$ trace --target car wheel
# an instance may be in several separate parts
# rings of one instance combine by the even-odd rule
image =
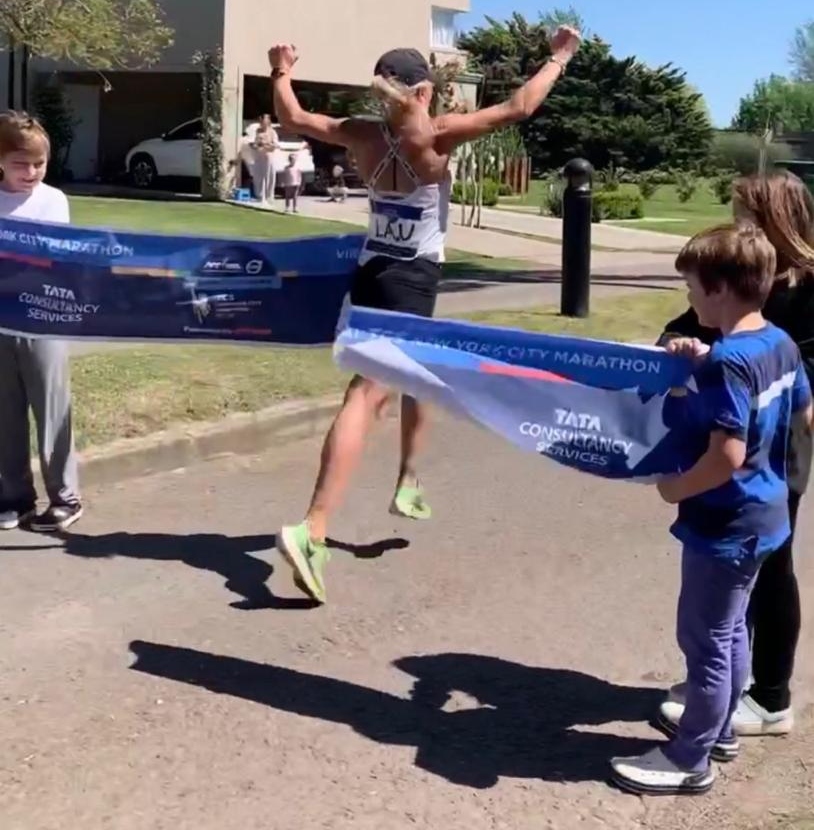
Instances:
[[[131,160],[129,173],[132,184],[139,188],[150,188],[155,184],[157,177],[157,170],[152,157],[146,154],[141,154],[136,156]]]

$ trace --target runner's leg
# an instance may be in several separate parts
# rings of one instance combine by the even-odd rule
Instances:
[[[426,443],[426,437],[429,427],[428,408],[413,398],[405,395],[401,400],[401,459],[398,480],[398,486],[416,487],[417,483],[416,457]]]
[[[326,602],[324,572],[331,555],[325,543],[329,519],[343,498],[353,472],[361,457],[366,436],[378,410],[383,406],[388,394],[387,390],[373,382],[357,376],[350,383],[342,405],[323,444],[319,471],[305,520],[298,525],[284,526],[277,535],[277,547],[294,570],[294,581],[298,587],[319,602]],[[381,307],[382,300],[377,277],[381,270],[381,264],[374,260],[358,269],[351,291],[351,302],[362,306]]]
[[[350,478],[362,455],[365,439],[376,411],[388,391],[373,382],[357,376],[350,382],[342,408],[336,417],[323,445],[320,468],[309,508],[304,521],[295,526],[284,526],[277,536],[277,547],[294,570],[294,584],[318,602],[323,603],[327,600],[324,575],[325,568],[330,558],[330,552],[326,544],[327,523],[347,490]]]
[[[402,396],[401,407],[401,457],[395,493],[390,509],[393,513],[414,519],[427,519],[431,517],[431,510],[424,498],[423,490],[419,482],[416,466],[417,455],[424,447],[429,427],[429,411],[427,406],[408,396]],[[380,289],[388,307],[407,313],[431,318],[434,310],[441,269],[438,263],[422,259],[411,261],[395,262],[379,276]]]
[[[357,376],[351,381],[342,406],[324,442],[319,472],[305,520],[296,526],[283,526],[277,538],[277,546],[294,570],[295,584],[319,602],[326,602],[324,568],[331,556],[325,543],[329,520],[344,496],[352,474],[359,462],[371,423],[383,410],[390,391],[376,382]],[[378,256],[359,268],[351,290],[351,302],[358,306],[432,316],[441,271],[439,264],[425,260],[400,261]],[[413,469],[415,453],[425,432],[426,420],[421,409],[414,402],[407,404],[403,432],[402,465]],[[398,488],[390,510],[411,518],[429,518],[430,510],[418,485]]]
[[[317,541],[325,541],[328,519],[339,505],[347,488],[350,478],[361,457],[368,432],[377,410],[387,398],[387,389],[372,381],[355,376],[348,387],[343,404],[330,429],[323,445],[319,472],[306,518],[311,538]]]

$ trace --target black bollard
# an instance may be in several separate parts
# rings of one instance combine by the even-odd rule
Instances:
[[[592,205],[592,165],[586,159],[576,158],[567,163],[563,171],[566,182],[563,199],[561,314],[565,316],[584,318],[589,316],[590,298],[590,272]]]

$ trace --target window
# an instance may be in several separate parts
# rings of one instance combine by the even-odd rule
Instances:
[[[431,48],[452,50],[456,49],[457,43],[457,33],[455,23],[457,12],[447,9],[433,7],[431,19]]]
[[[183,124],[167,133],[165,137],[166,141],[191,140],[197,140],[201,138],[202,132],[202,119],[196,119]]]

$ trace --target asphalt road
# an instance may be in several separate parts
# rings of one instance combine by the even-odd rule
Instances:
[[[660,737],[647,724],[667,684],[683,675],[672,631],[678,572],[677,547],[665,533],[671,513],[650,488],[595,480],[519,452],[474,428],[444,419],[436,429],[423,473],[437,518],[425,525],[402,522],[386,513],[396,468],[394,423],[383,425],[332,535],[338,541],[328,575],[329,605],[308,608],[272,547],[276,526],[299,518],[309,492],[319,449],[314,440],[246,458],[227,458],[87,494],[88,514],[63,541],[13,531],[0,537],[0,637],[0,826],[5,830],[250,830],[428,828],[439,830],[562,828],[748,828],[779,810],[810,809],[814,737],[811,712],[814,649],[810,628],[803,634],[797,679],[798,735],[795,739],[750,743],[707,799],[642,801],[614,791],[604,783],[609,756],[641,751]],[[811,520],[804,509],[799,547],[806,608],[812,595]]]

